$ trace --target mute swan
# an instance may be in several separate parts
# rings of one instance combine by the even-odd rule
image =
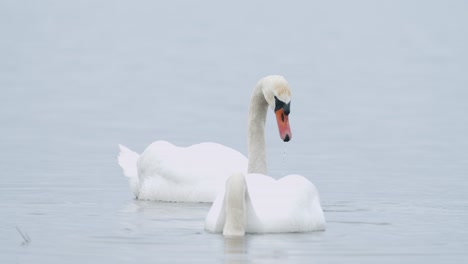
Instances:
[[[216,143],[208,142],[198,144],[188,147],[177,147],[166,141],[156,141],[146,148],[144,152],[140,155],[121,145],[118,161],[123,170],[124,175],[128,177],[130,186],[133,193],[138,199],[180,202],[213,202],[218,191],[222,190],[227,178],[234,173],[238,171],[246,173],[248,166],[266,166],[265,160],[260,159],[254,162],[254,158],[248,163],[247,158],[236,150]],[[281,138],[285,141],[289,141],[291,137],[288,122],[289,104],[276,103],[277,107],[283,106],[277,112],[278,126]],[[262,110],[266,116],[265,102],[253,99],[252,104],[257,102],[261,105],[252,105],[249,115],[250,124],[262,118]],[[264,120],[263,115],[263,123],[259,126],[250,126],[250,129],[257,129],[261,127],[261,131],[251,131],[252,137],[248,140],[254,144],[264,144],[263,128]],[[277,76],[268,76],[259,81],[259,86],[263,82],[273,83],[284,80]],[[265,154],[263,148],[249,149],[249,157],[257,157]],[[270,91],[264,96],[269,99],[270,104],[274,105],[275,100],[280,100]],[[282,90],[279,85],[277,93],[287,97],[289,90]],[[250,153],[259,149],[264,153]],[[255,98],[260,94],[254,94]],[[284,111],[285,115],[280,113]]]
[[[222,232],[226,236],[242,236],[246,233],[302,232],[325,229],[325,219],[320,203],[318,191],[310,181],[299,175],[289,175],[277,180],[265,175],[267,171],[265,152],[264,127],[268,106],[274,110],[278,122],[281,138],[286,141],[291,140],[291,132],[289,126],[288,117],[290,110],[290,91],[286,80],[280,76],[269,76],[259,81],[254,91],[251,101],[249,118],[248,141],[249,162],[247,175],[243,172],[234,173],[227,180],[224,188],[217,196],[205,220],[205,229],[211,232]]]

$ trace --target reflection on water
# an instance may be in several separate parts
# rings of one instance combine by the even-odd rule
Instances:
[[[227,3],[216,1],[191,2],[187,1],[44,1],[25,5],[20,1],[2,1],[0,20],[1,39],[0,44],[0,147],[0,263],[159,263],[314,263],[396,263],[464,263],[468,258],[467,199],[468,144],[467,99],[468,42],[466,6],[464,2],[420,1],[304,1],[300,3],[269,1],[267,6],[245,1]],[[268,74],[285,74],[292,89],[291,128],[295,136],[287,145],[278,138],[276,125],[269,115],[266,127],[267,156],[270,174],[275,177],[293,173],[303,174],[318,187],[327,221],[327,231],[301,234],[277,234],[249,235],[242,239],[231,239],[206,232],[203,227],[210,204],[178,204],[134,200],[116,159],[119,142],[140,152],[154,140],[162,138],[181,146],[206,141],[218,142],[246,153],[246,119],[250,93],[258,78]]]
[[[224,240],[224,263],[234,264],[239,263],[245,263],[247,259],[246,255],[247,255],[246,241],[246,237],[225,237]]]

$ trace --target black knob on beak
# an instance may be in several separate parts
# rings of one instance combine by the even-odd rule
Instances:
[[[284,113],[285,115],[289,115],[290,111],[290,101],[289,103],[284,105],[283,107]]]

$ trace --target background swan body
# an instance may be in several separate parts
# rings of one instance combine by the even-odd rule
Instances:
[[[241,193],[233,194],[227,194],[226,190],[232,182],[228,184],[218,195],[211,208],[206,218],[205,225],[206,230],[217,233],[225,231],[228,207],[232,206],[229,201],[229,195],[237,195],[237,198],[241,197],[244,201],[245,214],[236,216],[238,221],[244,222],[244,233],[268,233],[291,232],[303,232],[325,230],[325,218],[320,203],[318,192],[314,185],[308,180],[302,176],[298,175],[288,175],[277,180],[262,174],[248,174],[238,173],[233,176],[240,179],[237,183],[240,185],[245,184],[245,187],[237,187],[236,190],[246,190]]]
[[[208,142],[197,144],[187,147],[178,147],[166,141],[156,141],[146,148],[144,152],[140,155],[121,145],[118,161],[123,170],[124,175],[128,177],[131,189],[134,194],[138,199],[180,202],[212,202],[215,198],[217,193],[223,186],[227,178],[236,171],[247,171],[247,160],[245,156],[233,149],[216,143]]]

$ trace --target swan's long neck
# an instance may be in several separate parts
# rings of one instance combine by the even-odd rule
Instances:
[[[256,173],[267,174],[267,167],[265,145],[265,139],[264,130],[267,112],[268,108],[268,104],[263,93],[262,82],[260,81],[255,88],[251,98],[248,122],[248,173]]]
[[[223,235],[228,236],[242,236],[245,234],[246,220],[247,215],[246,208],[246,204],[247,186],[244,175],[243,173],[235,173],[228,178],[226,182],[226,187],[224,199],[225,215],[225,223],[223,229]]]

